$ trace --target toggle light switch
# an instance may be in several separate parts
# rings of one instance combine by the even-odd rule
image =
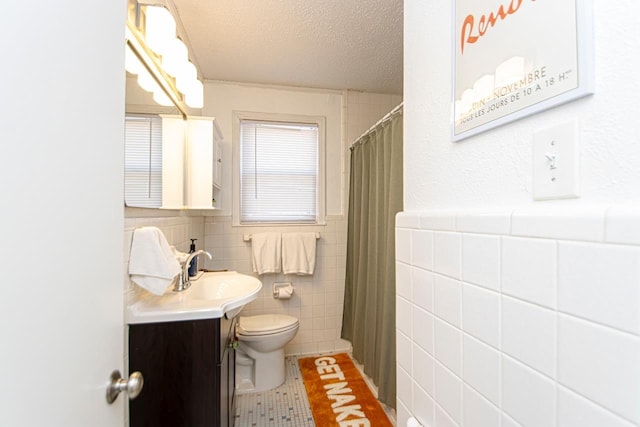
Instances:
[[[533,199],[538,200],[543,200],[579,197],[579,161],[578,138],[578,121],[574,121],[552,127],[535,133],[533,139]]]

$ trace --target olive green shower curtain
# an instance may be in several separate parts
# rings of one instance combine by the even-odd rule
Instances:
[[[391,407],[396,407],[395,326],[395,216],[403,208],[403,128],[402,107],[400,105],[351,147],[351,160],[347,248],[344,307],[341,338],[349,340],[353,347],[353,357],[364,366],[364,371],[378,387],[378,399]]]

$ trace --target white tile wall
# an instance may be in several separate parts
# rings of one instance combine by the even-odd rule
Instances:
[[[463,286],[462,304],[463,328],[465,332],[486,343],[496,348],[500,348],[500,319],[501,315],[500,306],[500,293],[491,291],[476,286],[464,283]]]
[[[436,407],[435,416],[435,425],[439,427],[455,427],[458,425],[445,411],[442,407],[436,404],[435,409]]]
[[[435,275],[434,282],[434,313],[442,319],[457,327],[461,327],[461,295],[462,291],[460,282],[440,275]]]
[[[434,271],[447,276],[457,279],[461,278],[461,237],[459,233],[441,232],[434,233],[433,246]]]
[[[462,382],[460,378],[441,364],[436,362],[435,367],[435,399],[438,404],[448,415],[455,423],[460,424],[462,417]],[[438,425],[437,420],[435,425]]]
[[[407,336],[412,337],[413,336],[412,331],[413,331],[412,324],[412,312],[417,311],[417,309],[412,310],[412,306],[409,299],[401,297],[397,297],[396,302],[396,324],[398,329]]]
[[[493,209],[489,210],[470,210],[466,212],[450,215],[454,218],[455,230],[460,232],[490,234],[503,235],[510,233],[512,211],[507,209]]]
[[[411,264],[411,242],[412,232],[409,230],[403,229],[397,231],[396,238],[398,243],[400,243],[396,245],[396,259],[401,260],[407,264]]]
[[[433,230],[452,231],[456,230],[456,225],[455,218],[451,216],[451,214],[446,212],[442,212],[437,214],[423,216],[419,218],[420,224],[420,229]]]
[[[606,214],[607,220],[605,226],[605,231],[606,241],[614,243],[620,243],[640,245],[640,223],[637,219],[640,215],[640,207],[631,205],[633,206],[614,206],[609,209]]]
[[[397,418],[397,425],[399,426],[407,424],[409,417],[409,411],[400,400],[398,403],[400,409],[397,414],[401,416]],[[416,395],[415,403],[417,403],[418,399],[423,397],[431,400],[429,396],[418,392],[419,388],[413,383],[414,388],[410,394],[411,395]],[[422,406],[415,411],[423,411],[422,416],[426,415],[424,410]],[[410,387],[413,385],[409,382],[408,386]],[[431,421],[428,425],[434,425]],[[413,404],[414,400],[415,399],[411,399]],[[399,385],[399,378],[397,382]]]
[[[467,427],[492,427],[499,426],[500,422],[500,410],[494,405],[468,386],[464,386],[463,397],[464,402],[463,415],[463,424]]]
[[[512,217],[511,235],[526,236],[572,240],[601,241],[604,236],[604,228],[606,207],[573,208],[565,206],[551,208],[547,207],[536,207],[515,210]]]
[[[402,264],[398,266],[396,273],[396,293],[400,296],[407,299],[411,299],[412,297],[413,268],[407,264]]]
[[[502,237],[502,258],[501,281],[503,293],[555,309],[556,303],[556,279],[557,243],[551,240]]]
[[[631,427],[634,425],[611,413],[599,406],[593,405],[591,401],[563,387],[558,387],[558,427],[570,427],[574,426],[587,427],[600,427],[604,426],[611,427]]]
[[[558,295],[558,310],[592,320],[636,334],[640,333],[640,270],[638,266],[640,258],[640,247],[613,245],[602,245],[589,243],[563,242],[559,244]]]
[[[412,299],[415,304],[430,312],[433,312],[433,297],[434,275],[432,272],[418,268],[412,267],[411,273],[412,291]],[[397,288],[400,283],[396,283]]]
[[[555,422],[555,383],[524,365],[510,358],[505,356],[502,361],[502,409],[524,427],[553,426]]]
[[[418,386],[414,384],[414,406],[416,407],[415,416],[417,419],[421,420],[423,426],[433,425],[433,421],[435,416],[435,406],[431,395],[426,392]],[[406,426],[406,419],[398,420],[398,426]]]
[[[462,278],[466,282],[475,284],[496,290],[500,290],[500,238],[497,236],[480,235],[467,233],[462,235]]]
[[[554,311],[505,296],[502,297],[502,351],[544,374],[555,379],[555,365],[556,345],[555,326],[556,315]]]
[[[411,305],[407,301],[405,306],[398,306],[398,308],[406,310],[412,313],[412,330],[414,331],[412,335],[414,343],[430,354],[434,356],[434,335],[435,331],[434,326],[434,317],[428,312],[419,307],[415,307],[411,311]]]
[[[408,407],[414,408],[413,399],[413,387],[415,383],[412,378],[412,377],[407,371],[400,367],[397,370],[397,396],[399,400],[403,402],[407,402]]]
[[[411,338],[404,334],[398,334],[396,337],[396,343],[398,351],[397,355],[396,360],[399,366],[405,369],[409,374],[414,374],[413,370],[412,355],[412,343]]]
[[[458,329],[443,321],[436,319],[434,324],[435,326],[435,355],[437,360],[459,377],[462,377],[462,332]]]
[[[502,427],[521,427],[520,425],[507,415],[503,412],[502,417]]]
[[[424,392],[431,396],[434,395],[434,360],[431,355],[418,346],[414,346],[413,351],[414,358],[413,363],[413,377],[415,385],[419,387]]]
[[[429,231],[416,230],[411,232],[412,245],[410,254],[411,258],[411,264],[422,268],[433,270],[434,266],[433,248],[434,233]]]
[[[401,213],[396,224],[407,238],[396,243],[410,246],[397,249],[407,255],[397,260],[398,266],[409,267],[412,285],[411,297],[403,299],[403,309],[412,309],[413,335],[406,335],[414,344],[402,343],[403,352],[411,348],[413,372],[403,370],[406,376],[398,384],[398,421],[415,415],[425,426],[560,427],[640,427],[640,238],[640,208],[613,206],[590,208],[557,215],[555,210],[531,209],[521,210]],[[433,234],[432,242],[427,238],[416,245],[416,240]],[[433,264],[423,262],[426,258],[433,259]]]
[[[346,259],[346,238],[347,226],[346,219],[342,217],[328,217],[326,226],[233,227],[231,217],[225,216],[205,217],[205,234],[206,248],[213,254],[213,260],[206,262],[207,268],[235,270],[244,274],[253,275],[251,260],[251,242],[242,240],[244,235],[268,230],[281,232],[304,231],[320,231],[321,238],[317,240],[316,269],[313,276],[304,276],[277,274],[268,274],[257,276],[263,282],[263,288],[257,299],[244,307],[242,315],[251,315],[271,313],[291,315],[299,319],[300,325],[297,335],[285,349],[286,354],[305,354],[334,351],[345,351],[350,349],[350,343],[340,338],[343,308]],[[273,282],[291,281],[295,289],[293,297],[288,300],[275,300],[272,295]],[[407,277],[402,283],[408,281],[406,295],[410,297],[410,269],[407,267]]]
[[[558,381],[563,385],[589,398],[635,423],[640,424],[640,341],[638,337],[616,331],[578,319],[560,314],[558,329],[559,338],[558,359]]]
[[[499,352],[493,348],[465,334],[463,346],[464,350],[463,363],[464,377],[465,383],[479,392],[487,399],[496,405],[500,405],[500,376],[501,356]]]

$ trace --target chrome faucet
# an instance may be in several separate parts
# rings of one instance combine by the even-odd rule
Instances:
[[[184,263],[181,267],[181,271],[180,276],[173,290],[175,292],[180,292],[186,290],[191,285],[189,277],[189,266],[192,260],[197,256],[201,254],[205,254],[212,260],[212,255],[208,252],[204,250],[199,250],[190,254],[189,254]]]

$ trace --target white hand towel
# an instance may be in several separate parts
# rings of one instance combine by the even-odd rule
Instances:
[[[156,295],[163,295],[168,287],[181,270],[180,266],[173,253],[162,231],[155,227],[142,227],[134,230],[129,261],[129,273],[133,282],[152,293]]]
[[[283,273],[287,274],[312,275],[314,273],[316,258],[316,232],[305,232],[303,233],[283,233],[282,238],[282,255]]]
[[[267,273],[279,273],[281,270],[281,233],[273,232],[265,233],[254,233],[251,238],[252,256],[253,271],[260,275]]]

